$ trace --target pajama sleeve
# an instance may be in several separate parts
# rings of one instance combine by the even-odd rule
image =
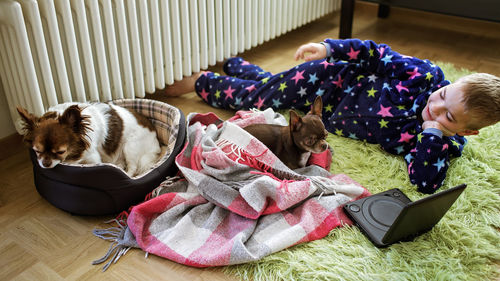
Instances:
[[[442,184],[446,176],[449,165],[450,157],[456,157],[460,156],[466,142],[465,138],[459,136],[449,137],[442,137],[429,130],[426,130],[418,135],[418,140],[415,148],[410,151],[405,157],[406,162],[408,166],[408,172],[411,183],[416,184],[420,192],[431,194],[435,192]]]

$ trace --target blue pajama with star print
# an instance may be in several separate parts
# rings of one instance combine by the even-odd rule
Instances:
[[[274,75],[238,57],[228,59],[223,68],[227,76],[220,76],[215,73],[207,72],[196,81],[195,88],[198,95],[209,104],[215,107],[235,110],[256,108],[263,109],[271,107],[276,110],[293,108],[307,112],[316,97],[321,96],[323,103],[323,120],[327,130],[338,135],[380,144],[383,149],[390,153],[403,156],[407,164],[410,181],[418,186],[418,190],[425,193],[433,193],[442,185],[448,169],[450,158],[460,156],[466,142],[465,138],[457,135],[450,137],[443,136],[440,130],[432,128],[422,129],[421,113],[431,93],[449,84],[440,68],[429,61],[402,55],[392,50],[388,45],[354,39],[341,40],[327,39],[323,43],[327,49],[327,59],[307,62],[286,71]]]

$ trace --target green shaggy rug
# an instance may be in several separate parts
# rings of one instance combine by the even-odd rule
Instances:
[[[482,129],[479,135],[470,137],[462,156],[452,160],[446,180],[441,191],[462,183],[467,183],[468,187],[440,222],[430,231],[418,237],[414,241],[395,244],[390,247],[382,249],[377,248],[355,227],[347,226],[335,229],[325,238],[293,247],[269,256],[257,262],[223,268],[226,273],[234,274],[244,280],[436,280],[486,280],[498,278],[500,265],[500,159],[500,124]],[[331,173],[345,173],[364,186],[374,194],[392,188],[401,188],[413,201],[425,197],[409,182],[404,158],[391,155],[381,150],[378,146],[329,134],[328,141],[334,150],[334,154]],[[449,64],[439,63],[448,79],[452,81],[471,72],[464,70],[459,70]]]

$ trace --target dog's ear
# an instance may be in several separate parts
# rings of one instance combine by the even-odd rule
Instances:
[[[312,106],[311,105],[311,109],[307,114],[319,115],[317,116],[322,117],[322,113],[323,105],[322,98],[319,96],[317,96]]]
[[[81,115],[81,110],[79,106],[77,105],[73,105],[69,107],[68,107],[59,118],[59,122],[60,124],[64,124],[72,128],[75,133],[83,133],[86,127],[85,126],[85,122],[86,117]]]
[[[19,106],[16,108],[22,120],[23,124],[23,130],[27,131],[25,132],[29,132],[33,131],[38,121],[38,117],[35,116],[27,111],[25,108]]]
[[[294,110],[291,110],[289,111],[290,115],[290,122],[289,120],[290,125],[290,129],[292,132],[297,131],[299,130],[302,125],[302,119]]]

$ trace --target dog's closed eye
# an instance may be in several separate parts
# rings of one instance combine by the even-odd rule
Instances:
[[[61,155],[65,154],[66,153],[68,148],[67,147],[63,145],[64,146],[61,146],[53,148],[51,152],[54,154]]]

